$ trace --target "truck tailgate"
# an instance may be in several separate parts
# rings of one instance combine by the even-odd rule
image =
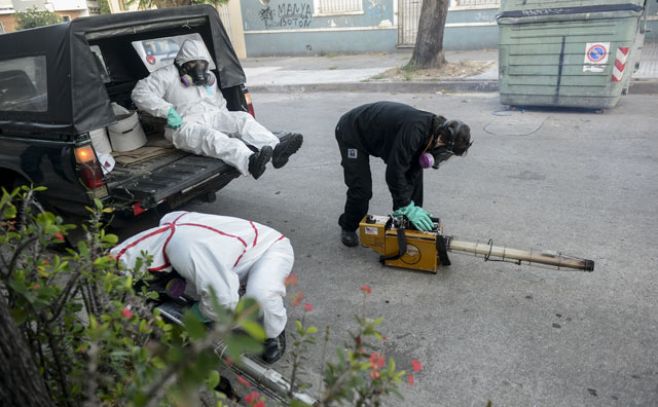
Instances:
[[[240,175],[237,170],[218,159],[200,156],[173,149],[170,154],[127,166],[117,166],[112,172],[108,180],[108,186],[111,194],[116,200],[128,203],[139,202],[143,208],[147,209],[155,206],[164,201],[185,201],[203,193],[214,192],[218,190]]]

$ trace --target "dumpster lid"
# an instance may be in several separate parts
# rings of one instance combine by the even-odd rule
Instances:
[[[507,1],[502,12],[496,16],[499,23],[501,19],[509,18],[516,19],[525,17],[534,19],[544,17],[548,17],[563,16],[577,14],[610,13],[631,13],[631,15],[641,14],[644,8],[643,2],[637,2],[617,3],[601,1],[599,4],[581,5],[583,2],[572,2],[575,4],[561,7],[542,7],[545,3],[541,3],[529,2],[521,0]]]

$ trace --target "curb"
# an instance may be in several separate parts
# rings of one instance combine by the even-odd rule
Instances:
[[[316,92],[346,92],[401,93],[445,93],[468,92],[498,92],[498,81],[462,80],[457,81],[421,82],[412,81],[406,82],[376,82],[328,83],[297,85],[263,85],[249,86],[249,90],[253,92],[274,93],[288,92],[293,93]]]
[[[372,81],[344,83],[327,83],[292,85],[261,85],[249,86],[249,91],[264,93],[279,93],[283,92],[290,93],[323,92],[362,92],[385,93],[456,93],[467,92],[478,93],[499,92],[498,80],[447,80],[435,82],[426,81],[422,82],[415,81],[401,82],[386,82]],[[635,80],[631,82],[629,94],[658,94],[658,80]]]
[[[654,80],[632,80],[629,90],[629,94],[658,94],[658,81]]]

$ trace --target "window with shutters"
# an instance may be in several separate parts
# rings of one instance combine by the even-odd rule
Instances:
[[[467,9],[490,8],[496,8],[500,7],[500,0],[450,0],[450,9]]]
[[[314,16],[321,16],[346,15],[353,14],[363,14],[363,0],[314,0]]]

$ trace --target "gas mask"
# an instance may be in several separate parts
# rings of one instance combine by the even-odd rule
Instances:
[[[186,87],[194,85],[197,86],[211,86],[215,84],[215,77],[212,73],[208,71],[208,62],[203,60],[193,60],[185,63],[178,67],[182,84]]]
[[[426,169],[430,168],[438,169],[441,162],[448,160],[454,153],[446,146],[440,146],[424,152],[420,155],[419,159],[419,163],[422,169]]]
[[[438,130],[426,149],[419,157],[419,163],[422,169],[431,168],[438,169],[441,162],[444,162],[454,155],[464,155],[473,143],[470,140],[470,128],[461,121],[452,120],[446,122],[438,127]],[[455,142],[459,139],[460,150],[455,152]],[[440,138],[444,145],[435,146]]]

